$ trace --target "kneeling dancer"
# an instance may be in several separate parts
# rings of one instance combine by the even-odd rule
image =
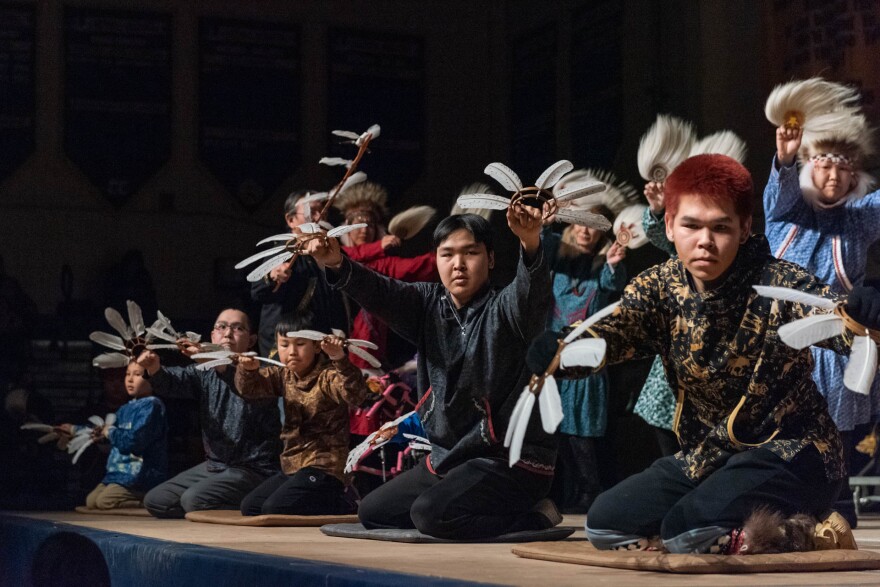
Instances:
[[[678,396],[674,427],[682,448],[677,454],[659,459],[651,467],[599,495],[588,512],[586,529],[589,540],[599,549],[662,548],[674,553],[766,553],[823,548],[856,548],[849,525],[835,512],[820,526],[815,523],[828,515],[845,477],[840,436],[811,377],[812,354],[785,346],[778,336],[779,327],[810,312],[811,307],[760,297],[752,285],[781,286],[836,299],[830,288],[796,264],[772,258],[765,236],[750,234],[754,193],[750,173],[736,161],[723,155],[699,155],[686,160],[666,179],[666,237],[674,243],[678,256],[643,272],[626,288],[619,308],[588,330],[589,335],[607,340],[607,364],[660,355],[669,383]],[[851,294],[846,308],[852,318],[868,328],[880,328],[880,292],[860,287]],[[533,343],[528,356],[530,369],[542,374],[556,351],[558,333],[546,332]],[[841,335],[822,343],[840,353],[849,353],[849,342]]]
[[[541,430],[539,419],[533,417],[520,466],[508,468],[503,425],[509,419],[518,396],[529,376],[524,360],[528,342],[541,331],[551,300],[550,274],[540,241],[541,211],[518,204],[507,209],[508,224],[521,243],[521,253],[514,282],[497,292],[489,286],[489,271],[494,264],[491,227],[485,219],[473,214],[452,215],[437,226],[433,238],[442,283],[406,283],[383,276],[343,257],[335,240],[310,242],[311,255],[326,268],[326,279],[418,348],[419,414],[432,447],[430,457],[364,497],[357,515],[367,529],[413,528],[432,536],[451,539],[483,538],[515,531],[547,529],[562,521],[551,501],[542,499],[550,489],[556,453],[555,440]]]

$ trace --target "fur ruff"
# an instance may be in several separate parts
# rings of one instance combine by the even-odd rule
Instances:
[[[814,535],[818,521],[815,517],[805,514],[797,514],[787,519],[780,513],[764,506],[755,510],[746,520],[743,526],[743,543],[738,552],[729,554],[775,554],[789,552],[803,552],[816,550]]]
[[[857,180],[856,185],[848,194],[832,205],[822,204],[819,197],[820,193],[813,182],[812,177],[812,173],[814,165],[814,161],[807,161],[802,167],[799,174],[799,182],[803,198],[815,209],[822,210],[839,207],[849,201],[853,201],[863,198],[876,185],[877,181],[873,176],[864,171],[858,170],[854,171],[854,176]]]
[[[334,200],[333,205],[344,214],[357,209],[369,209],[374,211],[380,216],[379,220],[386,218],[388,213],[388,194],[386,189],[375,182],[365,181],[340,192]]]

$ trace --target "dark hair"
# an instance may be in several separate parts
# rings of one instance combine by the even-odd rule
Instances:
[[[296,204],[309,193],[314,193],[309,190],[295,190],[288,195],[284,204],[284,216],[295,214]]]
[[[281,316],[275,326],[275,332],[276,336],[287,336],[287,332],[309,329],[314,329],[313,325],[314,321],[313,316],[311,312],[306,311],[287,314]]]
[[[442,220],[436,228],[433,234],[433,247],[436,249],[454,232],[461,229],[465,229],[471,233],[477,243],[483,243],[488,253],[493,251],[493,233],[489,221],[480,216],[468,213],[450,216]]]
[[[234,311],[242,313],[244,315],[247,328],[249,332],[254,333],[253,322],[249,314],[245,311],[239,308],[233,307],[226,307],[221,310],[217,315],[218,318],[223,312],[230,311]]]

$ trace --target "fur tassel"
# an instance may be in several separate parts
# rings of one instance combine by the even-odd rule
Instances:
[[[429,223],[436,213],[435,208],[428,206],[415,206],[401,212],[394,216],[390,221],[388,227],[388,232],[402,240],[406,240],[416,235]]]
[[[663,182],[668,175],[690,154],[695,138],[692,124],[676,117],[665,115],[658,115],[656,121],[642,138],[639,145],[637,158],[640,175],[647,181]]]
[[[818,77],[814,77],[804,80],[797,80],[778,85],[772,90],[765,105],[765,117],[776,127],[794,123],[800,125],[804,130],[804,141],[809,142],[816,133],[832,131],[840,127],[840,123],[857,110],[859,97],[857,89],[828,81]]]
[[[818,520],[812,516],[805,514],[797,514],[787,519],[780,513],[765,507],[761,507],[755,510],[746,520],[743,526],[744,540],[739,552],[730,554],[774,554],[790,552],[802,552],[811,551],[816,549],[813,537]]]
[[[690,156],[702,154],[720,154],[728,156],[734,159],[740,163],[744,163],[747,152],[747,148],[745,143],[741,138],[731,131],[727,130],[723,130],[707,136],[699,140],[692,148],[690,152]]]

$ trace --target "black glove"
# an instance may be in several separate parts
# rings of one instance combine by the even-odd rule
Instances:
[[[876,288],[863,286],[855,286],[849,295],[845,308],[848,315],[854,320],[860,324],[872,330],[880,330],[880,292]]]
[[[549,330],[545,330],[532,341],[527,351],[526,358],[526,363],[531,373],[540,375],[544,373],[555,355],[558,348],[558,340],[563,337],[560,333]]]

